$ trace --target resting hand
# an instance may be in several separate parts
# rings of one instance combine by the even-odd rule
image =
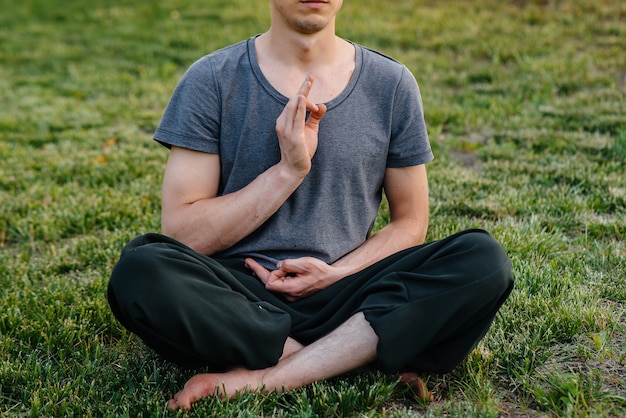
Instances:
[[[319,123],[326,111],[326,106],[322,104],[317,105],[307,99],[314,81],[309,75],[296,94],[287,104],[276,122],[276,130],[281,151],[281,163],[286,165],[288,169],[303,177],[309,172],[311,165],[311,160],[317,149],[318,139]],[[305,119],[307,110],[310,111],[309,119]]]
[[[311,295],[327,287],[343,277],[337,269],[316,258],[310,257],[304,257],[295,259],[288,259],[278,262],[276,270],[271,271],[262,266],[253,259],[246,259],[245,263],[246,267],[252,270],[260,280],[264,283],[267,290],[281,294],[289,301],[294,301]]]

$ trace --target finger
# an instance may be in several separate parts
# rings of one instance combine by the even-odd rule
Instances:
[[[312,86],[313,80],[312,76],[307,76],[304,82],[301,86],[296,94],[288,102],[279,118],[283,117],[284,126],[285,130],[291,130],[296,123],[304,123],[304,117],[300,117],[300,113],[302,108],[302,98],[305,98],[304,107],[304,112],[307,108],[313,112],[319,112],[319,106],[307,98]]]
[[[283,281],[288,275],[288,273],[284,271],[279,269],[280,270],[275,270],[271,272],[270,273],[266,282],[265,281],[266,287],[272,283],[279,281]]]
[[[303,83],[299,89],[296,95],[302,95],[306,97],[307,97],[311,90],[313,82],[313,77],[309,75],[307,75]]]
[[[319,106],[310,101],[303,95],[298,95],[290,99],[283,111],[281,115],[282,121],[282,132],[292,132],[295,128],[304,126],[305,122],[307,109],[314,113],[319,112]]]
[[[303,84],[298,91],[296,95],[303,95],[306,99],[306,107],[313,112],[319,112],[319,105],[309,100],[308,96],[312,88],[313,82],[313,76],[308,75],[305,80]]]
[[[291,278],[286,280],[277,280],[267,283],[266,288],[269,291],[282,294],[284,296],[290,296],[292,284]]]
[[[297,109],[293,121],[293,125],[303,127],[305,123],[307,107],[307,103],[306,97],[301,95],[297,99]]]
[[[253,259],[247,258],[244,263],[245,267],[249,269],[265,284],[267,284],[270,278],[271,272]]]
[[[298,95],[290,99],[277,120],[277,131],[286,132],[291,132],[294,127],[294,122],[299,109],[300,98],[304,96]]]
[[[291,302],[295,301],[299,298],[298,294],[300,290],[298,286],[297,280],[289,277],[283,280],[276,280],[271,282],[266,285],[266,289],[269,291],[280,294],[286,299]]]
[[[318,109],[317,111],[311,110],[311,112],[309,118],[307,121],[308,126],[313,128],[317,128],[319,125],[320,120],[323,118],[327,110],[327,108],[325,104],[321,104],[317,105]]]
[[[304,273],[306,270],[302,264],[298,260],[300,259],[287,259],[278,261],[277,268],[283,271],[288,274],[289,273]]]
[[[306,108],[312,112],[319,112],[319,105],[313,102],[307,97],[305,97],[306,101]]]
[[[307,100],[307,107],[314,110],[317,106],[307,98],[312,86],[312,79],[308,76],[295,95],[289,99],[282,113],[287,121],[291,121],[297,110],[301,95]]]

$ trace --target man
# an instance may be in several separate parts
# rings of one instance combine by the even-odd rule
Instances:
[[[242,390],[287,391],[373,363],[385,373],[415,377],[414,372],[446,372],[458,365],[484,335],[513,286],[510,263],[501,247],[484,231],[472,230],[424,245],[428,219],[428,189],[425,165],[431,158],[417,83],[408,70],[397,62],[335,36],[335,19],[343,1],[270,0],[271,26],[267,32],[204,57],[188,70],[174,93],[154,138],[171,149],[162,186],[162,235],[151,234],[134,239],[124,250],[110,280],[108,300],[118,320],[164,357],[186,367],[205,367],[212,372],[195,375],[169,403],[170,408],[190,408],[192,403],[206,396],[231,396]],[[390,222],[370,237],[383,189],[389,204]]]

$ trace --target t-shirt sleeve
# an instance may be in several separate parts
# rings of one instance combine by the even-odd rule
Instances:
[[[434,157],[429,143],[420,91],[417,83],[411,72],[403,66],[402,74],[396,90],[392,113],[392,125],[390,146],[387,158],[387,167],[392,168],[420,165],[431,161]]]
[[[208,58],[204,57],[192,64],[178,83],[167,106],[160,123],[154,135],[154,139],[167,147],[176,146],[198,151],[213,153],[219,153],[220,122],[220,99],[212,69]]]

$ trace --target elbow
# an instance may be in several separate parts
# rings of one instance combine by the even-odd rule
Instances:
[[[206,255],[211,255],[219,251],[210,245],[209,244],[206,239],[202,239],[202,237],[199,233],[198,229],[184,223],[177,223],[170,219],[162,219],[161,224],[161,233],[164,235],[176,240],[197,252]]]
[[[166,217],[162,215],[161,222],[161,233],[164,235],[174,239],[186,245],[189,245],[185,241],[184,237],[180,232],[181,228],[178,227],[171,217]]]
[[[422,219],[412,220],[407,226],[407,230],[411,231],[411,239],[414,246],[423,245],[426,239],[428,227],[428,218]]]
[[[427,224],[422,227],[417,229],[414,235],[414,246],[416,246],[424,244],[426,239],[427,231]]]
[[[428,230],[429,222],[429,215],[430,215],[428,206],[426,205],[419,215],[414,218],[414,229],[415,233],[416,245],[422,245],[426,240]]]
[[[394,241],[403,249],[421,245],[425,243],[427,232],[427,222],[421,220],[411,219],[404,219],[401,221],[391,222],[388,226],[394,237],[395,237]]]

